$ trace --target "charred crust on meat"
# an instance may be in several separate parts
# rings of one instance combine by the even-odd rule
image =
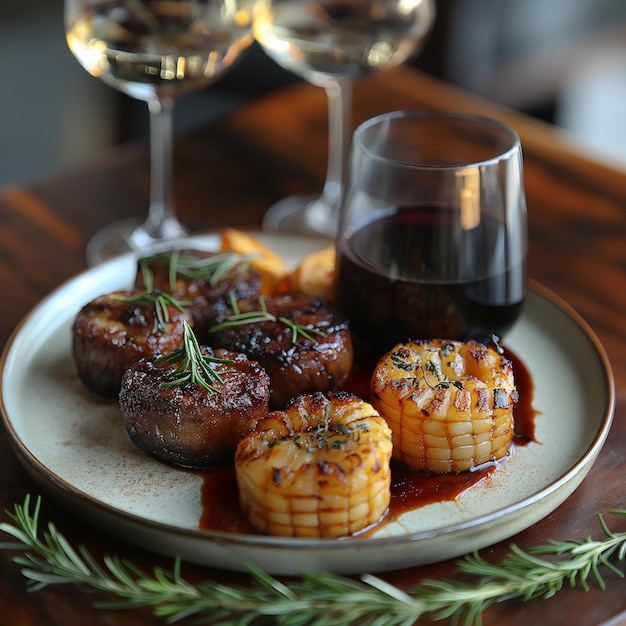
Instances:
[[[271,382],[271,404],[274,409],[281,408],[292,398],[304,393],[333,392],[341,389],[349,376],[353,361],[353,347],[347,320],[336,312],[326,300],[303,295],[270,297],[264,299],[268,311],[277,318],[283,317],[303,326],[316,329],[324,333],[311,340],[299,336],[294,343],[291,329],[283,323],[268,321],[239,325],[233,328],[225,328],[211,334],[210,345],[248,354],[251,359],[260,362],[269,374]],[[241,300],[236,303],[241,313],[259,310],[258,298]]]
[[[72,354],[79,378],[89,390],[106,397],[114,397],[118,394],[122,376],[126,369],[142,358],[151,357],[178,348],[182,343],[185,321],[189,320],[188,312],[172,306],[168,307],[168,321],[164,332],[155,328],[156,313],[153,306],[143,305],[124,300],[146,292],[138,290],[126,290],[97,297],[82,307],[75,319],[72,329]]]
[[[212,393],[200,385],[165,386],[177,364],[143,359],[130,367],[123,376],[119,398],[122,421],[135,445],[144,451],[161,459],[186,467],[205,468],[231,464],[237,444],[246,435],[254,429],[259,420],[265,417],[269,410],[269,378],[261,366],[244,355],[203,347],[203,352],[231,362],[214,365],[220,372],[222,382],[218,393]]]

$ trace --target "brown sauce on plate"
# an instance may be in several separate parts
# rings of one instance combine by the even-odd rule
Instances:
[[[491,463],[470,472],[450,474],[437,474],[412,470],[399,463],[392,462],[391,501],[389,510],[382,523],[387,523],[396,519],[404,513],[429,504],[453,500],[496,470],[498,463]],[[200,472],[203,478],[202,495],[202,515],[199,525],[201,529],[242,534],[259,534],[239,509],[238,492],[234,468],[229,468]],[[507,349],[506,356],[513,362],[516,384],[519,394],[519,400],[514,409],[515,427],[516,432],[510,454],[515,454],[515,449],[534,441],[536,412],[533,408],[534,387],[530,373],[521,360]],[[370,369],[356,365],[345,389],[363,398],[368,398]],[[372,531],[380,526],[376,525]]]

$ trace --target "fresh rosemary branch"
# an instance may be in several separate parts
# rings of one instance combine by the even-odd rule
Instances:
[[[159,356],[155,362],[180,363],[173,373],[171,380],[163,384],[166,388],[179,385],[184,387],[193,384],[198,384],[211,393],[219,393],[219,389],[212,383],[224,384],[220,373],[212,365],[217,364],[233,364],[232,360],[222,359],[204,354],[201,349],[191,327],[187,322],[183,320],[183,343],[182,347],[169,354]]]
[[[279,321],[290,329],[292,334],[292,343],[296,343],[297,339],[299,335],[311,341],[316,341],[315,336],[325,336],[324,332],[316,328],[308,326],[301,325],[283,316],[276,317],[268,311],[265,301],[263,297],[259,297],[259,310],[241,313],[232,291],[230,295],[231,305],[234,313],[228,316],[220,323],[212,327],[208,332],[217,332],[239,326],[249,324],[259,323],[268,321],[273,322]]]
[[[74,548],[51,522],[41,537],[38,533],[40,502],[38,498],[31,513],[30,495],[23,503],[7,514],[13,523],[0,523],[0,531],[15,538],[18,542],[0,544],[0,548],[19,552],[11,558],[28,580],[28,589],[35,591],[56,584],[77,584],[81,589],[105,594],[106,599],[94,606],[123,609],[151,606],[155,615],[172,623],[192,615],[205,623],[255,626],[270,623],[285,626],[317,626],[331,623],[337,626],[409,626],[422,616],[470,626],[480,625],[483,612],[495,603],[514,599],[551,598],[566,585],[588,589],[590,580],[603,589],[602,566],[619,576],[624,576],[613,561],[623,561],[626,549],[626,533],[612,533],[599,515],[604,538],[600,540],[556,541],[525,551],[512,544],[507,557],[500,564],[491,564],[475,553],[458,561],[458,569],[469,578],[469,582],[428,580],[406,592],[372,575],[364,575],[358,580],[330,574],[305,574],[286,585],[256,567],[249,566],[250,582],[240,586],[229,586],[208,580],[193,586],[182,577],[180,560],[176,560],[172,572],[159,567],[147,574],[126,560],[108,556],[98,563],[84,547]],[[542,559],[539,555],[551,555],[553,560]],[[620,510],[614,514],[626,516],[626,511]]]

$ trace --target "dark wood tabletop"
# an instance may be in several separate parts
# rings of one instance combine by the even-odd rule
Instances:
[[[605,347],[613,368],[616,392],[616,410],[612,429],[600,456],[581,486],[555,512],[511,540],[525,548],[554,539],[581,539],[588,535],[601,537],[597,513],[605,513],[613,530],[626,532],[626,518],[610,516],[612,509],[626,509],[626,201],[626,174],[593,160],[553,127],[478,99],[412,70],[403,68],[359,82],[354,93],[354,125],[378,113],[402,108],[440,108],[485,114],[508,122],[522,137],[530,230],[529,275],[569,303],[587,321]],[[326,100],[323,90],[299,83],[243,106],[222,122],[179,138],[175,147],[175,197],[181,219],[195,228],[252,227],[259,225],[265,210],[274,202],[295,192],[319,192],[326,168]],[[27,312],[58,285],[85,269],[84,248],[90,235],[116,219],[145,214],[149,184],[148,146],[140,142],[116,147],[67,172],[20,186],[8,186],[0,190],[0,277],[3,294],[0,336],[3,346]],[[30,595],[9,551],[0,553],[0,625],[126,624],[132,626],[162,623],[149,608],[122,611],[92,608],[95,597],[71,586],[56,586]],[[549,600],[508,601],[487,610],[484,625],[573,624],[580,626],[626,623],[626,581],[608,571],[605,591],[593,586],[588,592],[565,589]],[[115,554],[128,557],[142,567],[171,566],[171,560],[136,549],[90,528],[44,494],[42,498],[42,520],[53,520],[64,534],[98,555]],[[28,494],[41,495],[12,452],[5,434],[0,437],[0,510],[11,509]],[[424,579],[454,576],[454,562],[445,563],[382,575],[397,586],[405,587]],[[193,582],[208,578],[245,583],[246,577],[185,564],[182,573]],[[508,540],[480,552],[488,560],[498,561],[506,554]]]

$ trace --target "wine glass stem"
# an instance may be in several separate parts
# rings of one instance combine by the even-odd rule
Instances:
[[[172,190],[173,110],[174,102],[173,98],[154,98],[148,101],[150,120],[151,164],[150,187],[150,200],[149,213],[144,227],[148,235],[156,239],[162,239],[179,235],[184,232],[177,219],[174,208]]]
[[[326,179],[322,194],[322,199],[331,209],[331,218],[336,221],[341,195],[350,137],[351,110],[352,94],[352,84],[350,80],[338,79],[325,86],[328,102],[328,116],[329,146]]]

